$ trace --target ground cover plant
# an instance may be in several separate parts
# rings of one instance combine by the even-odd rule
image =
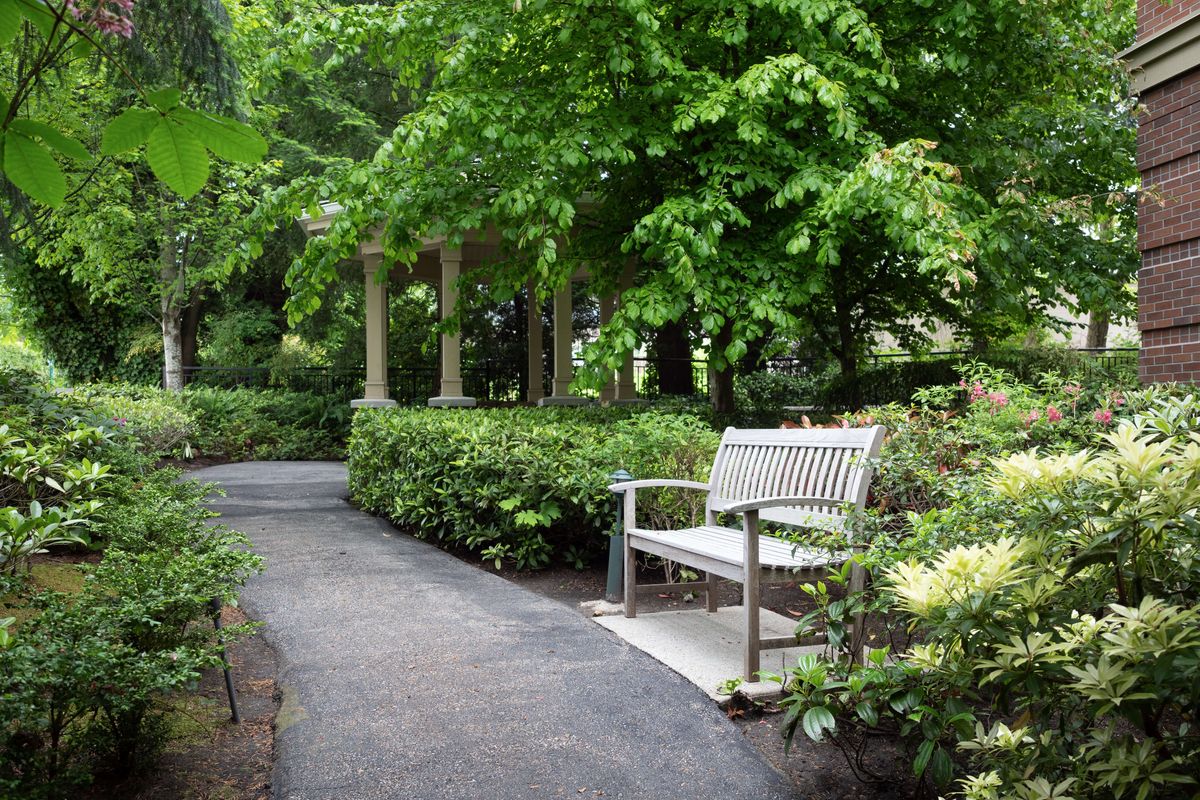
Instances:
[[[212,487],[179,481],[178,470],[155,468],[153,455],[139,450],[146,444],[118,420],[105,417],[87,399],[45,391],[22,375],[0,370],[0,410],[6,422],[0,438],[0,622],[0,797],[67,797],[98,775],[119,776],[148,765],[168,734],[173,699],[198,679],[201,670],[219,663],[221,649],[208,620],[212,600],[235,603],[238,587],[262,565],[241,534],[205,522],[211,516],[200,504]],[[40,557],[60,544],[102,550],[102,555],[70,568],[78,579],[51,583]],[[227,643],[245,631],[236,627],[225,630]]]
[[[976,366],[968,369],[959,384],[919,392],[915,409],[883,408],[873,416],[891,428],[864,528],[868,548],[863,558],[877,582],[865,595],[834,599],[816,590],[819,610],[801,625],[837,626],[864,604],[890,622],[891,634],[872,642],[864,663],[854,663],[845,647],[824,657],[807,656],[784,675],[787,734],[834,742],[867,780],[884,781],[895,777],[870,774],[862,755],[879,736],[898,737],[908,746],[918,792],[983,800],[993,798],[1192,797],[1200,780],[1200,740],[1193,725],[1200,706],[1200,618],[1197,614],[1200,536],[1200,400],[1168,387],[1142,390],[1079,383],[1048,375],[1036,386],[1019,383],[1003,372]]]

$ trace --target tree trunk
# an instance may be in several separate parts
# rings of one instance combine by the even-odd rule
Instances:
[[[173,226],[168,214],[164,209],[162,237],[159,260],[160,276],[160,305],[164,355],[163,388],[176,393],[183,390],[183,360],[182,311],[180,301],[183,297],[183,276],[178,263],[178,249]]]
[[[183,342],[181,316],[173,307],[168,296],[162,299],[162,326],[164,357],[164,375],[163,388],[169,391],[178,392],[183,390]]]
[[[658,359],[658,387],[660,395],[692,395],[695,391],[691,350],[684,321],[667,322],[655,332],[654,352]]]
[[[195,367],[196,363],[198,329],[202,315],[203,300],[199,297],[199,292],[194,292],[192,299],[183,314],[181,331],[182,345],[181,363],[184,368]]]
[[[842,385],[845,389],[844,399],[850,412],[861,410],[863,403],[863,394],[858,372],[859,345],[848,302],[839,297],[835,303],[838,347],[832,352],[840,366]]]
[[[1092,311],[1089,315],[1085,344],[1086,348],[1101,349],[1106,348],[1111,315],[1106,311]]]
[[[722,370],[714,370],[710,372],[711,380],[710,392],[713,410],[718,414],[732,414],[736,410],[733,386],[734,366],[731,362]],[[713,339],[712,345],[714,352],[722,352],[728,347],[732,339],[733,320],[727,320],[725,324]]]

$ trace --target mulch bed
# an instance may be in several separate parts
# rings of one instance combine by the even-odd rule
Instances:
[[[223,673],[216,669],[205,672],[196,691],[181,700],[173,726],[176,737],[156,763],[146,772],[122,781],[99,779],[79,800],[269,800],[273,760],[274,722],[278,706],[275,678],[278,658],[258,633],[229,648],[242,723],[235,725],[231,720]],[[223,624],[232,625],[247,621],[239,609],[225,608],[222,615]]]

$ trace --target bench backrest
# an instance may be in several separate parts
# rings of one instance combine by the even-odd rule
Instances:
[[[711,509],[732,502],[784,496],[819,497],[829,501],[816,505],[762,509],[759,518],[785,524],[839,530],[845,530],[845,504],[861,510],[865,504],[872,472],[866,461],[879,455],[885,432],[883,425],[865,428],[821,429],[746,429],[726,428],[712,468],[709,504],[711,523]]]

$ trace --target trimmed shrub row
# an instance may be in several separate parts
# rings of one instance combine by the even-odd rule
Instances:
[[[422,538],[432,538],[447,546],[465,548],[493,561],[512,560],[519,569],[545,566],[557,553],[578,566],[601,548],[613,526],[614,497],[607,489],[612,471],[623,468],[639,478],[666,477],[706,480],[720,436],[697,417],[624,409],[584,409],[516,408],[461,411],[430,409],[364,409],[355,415],[349,447],[349,480],[352,498],[367,510],[386,517]],[[647,522],[660,526],[695,519],[703,510],[702,494],[664,491],[646,498]]]

